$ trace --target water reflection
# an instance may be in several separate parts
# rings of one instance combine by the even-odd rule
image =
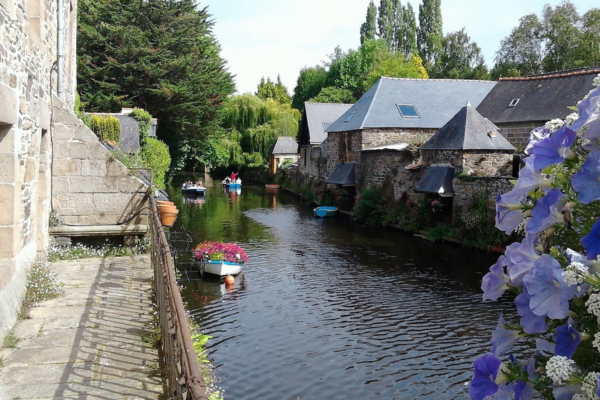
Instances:
[[[468,251],[455,246],[433,243],[396,231],[360,228],[343,215],[327,219],[313,218],[312,207],[282,192],[245,184],[244,193],[233,197],[218,184],[209,188],[203,207],[185,205],[174,190],[173,199],[183,205],[173,231],[185,232],[194,247],[201,240],[220,240],[236,242],[245,247],[250,260],[232,289],[219,282],[201,280],[189,252],[179,251],[177,264],[185,287],[183,295],[193,315],[213,338],[209,343],[210,358],[214,360],[226,398],[281,399],[372,399],[447,399],[466,398],[472,360],[479,354],[489,350],[490,334],[499,311],[511,316],[515,313],[510,302],[481,303],[480,279],[497,257],[488,254]]]

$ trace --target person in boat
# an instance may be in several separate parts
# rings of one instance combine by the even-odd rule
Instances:
[[[201,187],[202,187],[203,184],[201,180],[199,180],[196,182],[196,186]]]
[[[230,176],[231,182],[236,182],[236,178],[238,175],[238,173],[232,172]]]
[[[223,182],[225,184],[230,184],[231,180],[230,177],[226,177]]]
[[[237,184],[241,184],[241,179],[238,177],[235,182]]]

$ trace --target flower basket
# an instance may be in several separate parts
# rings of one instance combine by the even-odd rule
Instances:
[[[213,261],[217,262],[220,261],[228,263],[235,263],[239,264],[248,262],[248,258],[243,248],[234,243],[227,243],[216,241],[207,241],[197,245],[195,249],[192,250],[197,260],[208,261]]]

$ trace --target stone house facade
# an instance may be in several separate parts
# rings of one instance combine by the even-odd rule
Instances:
[[[48,247],[50,240],[49,220],[52,211],[59,215],[63,222],[75,225],[106,225],[115,223],[139,208],[147,189],[122,166],[116,165],[94,135],[75,115],[73,111],[76,90],[76,36],[77,0],[0,0],[0,204],[2,211],[0,215],[0,340],[16,321],[26,286],[27,270]]]

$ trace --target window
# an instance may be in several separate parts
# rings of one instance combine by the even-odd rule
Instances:
[[[396,104],[398,110],[403,118],[420,118],[420,116],[413,104]]]
[[[344,123],[348,123],[352,118],[354,116],[355,112],[353,112],[348,115],[347,116],[344,122]]]
[[[508,106],[509,107],[515,107],[518,103],[520,99],[519,98],[516,98],[512,99]]]
[[[322,123],[323,127],[323,131],[326,131],[331,125],[331,123],[325,122]]]

